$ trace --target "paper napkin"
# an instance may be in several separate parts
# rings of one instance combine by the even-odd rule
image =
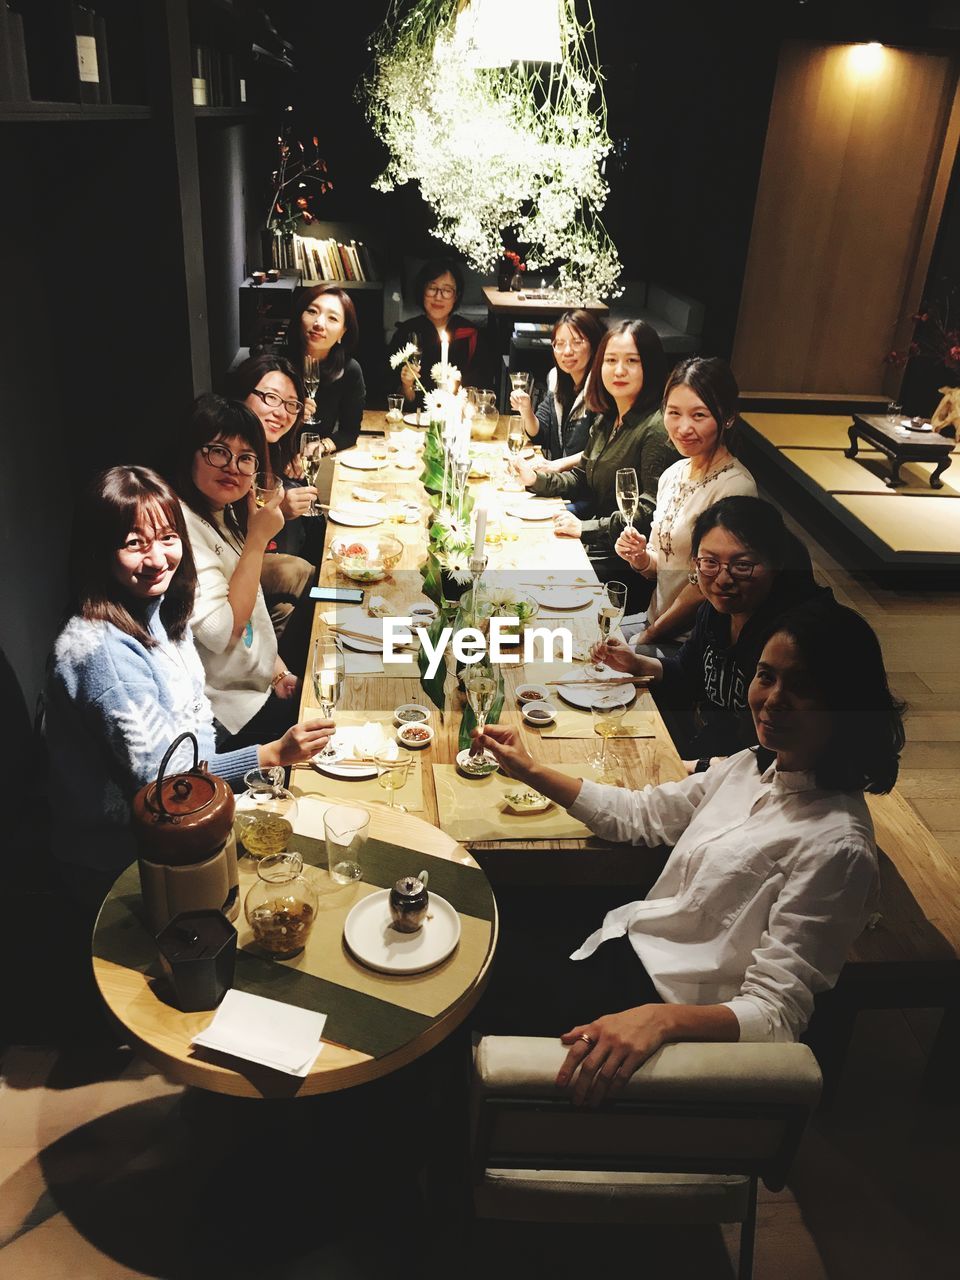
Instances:
[[[327,1015],[237,990],[232,988],[226,994],[209,1025],[192,1039],[193,1044],[235,1056],[300,1077],[306,1077],[322,1048],[320,1040]]]

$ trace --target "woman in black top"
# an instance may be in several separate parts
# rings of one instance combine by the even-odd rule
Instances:
[[[548,376],[546,393],[534,414],[529,393],[525,391],[513,391],[510,398],[511,408],[521,415],[526,436],[541,445],[545,461],[536,468],[547,471],[566,470],[576,462],[585,445],[593,417],[585,402],[589,372],[598,346],[606,330],[604,324],[588,311],[578,309],[563,314],[554,326],[552,340],[555,367]]]
[[[398,323],[390,347],[390,357],[412,344],[417,347],[421,382],[429,390],[432,384],[431,371],[441,358],[441,335],[445,333],[449,344],[448,363],[459,370],[461,385],[477,386],[480,372],[479,330],[472,323],[455,312],[465,289],[461,266],[451,258],[429,259],[417,274],[413,289],[423,305],[423,314]],[[417,403],[419,395],[413,371],[405,362],[399,369],[399,387],[411,411]]]
[[[614,669],[654,678],[654,694],[679,751],[691,771],[707,768],[712,757],[731,755],[756,743],[755,729],[747,705],[747,690],[763,643],[777,617],[814,597],[830,598],[830,590],[816,585],[807,548],[787,530],[778,509],[759,498],[731,495],[700,513],[692,532],[692,563],[705,600],[696,614],[693,630],[676,655],[658,659],[638,654],[627,644],[615,639],[595,648],[596,655]]]
[[[301,376],[305,375],[307,358],[320,361],[320,380],[314,397],[307,399],[305,428],[320,433],[324,454],[353,447],[359,435],[366,393],[362,370],[351,354],[356,350],[359,333],[356,311],[348,294],[335,285],[320,285],[299,290],[294,298],[292,314],[288,328],[285,353]]]

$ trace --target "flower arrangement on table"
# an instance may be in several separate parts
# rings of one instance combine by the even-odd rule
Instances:
[[[527,268],[519,253],[505,250],[498,271],[498,289],[503,292],[520,287],[521,275]]]
[[[271,199],[265,222],[266,228],[277,240],[290,239],[303,223],[310,223],[316,219],[315,205],[334,185],[328,176],[327,161],[320,156],[318,135],[312,135],[309,145],[294,137],[293,125],[287,123],[277,138],[278,159],[276,168],[272,171],[270,185]]]
[[[911,317],[915,325],[913,341],[905,348],[891,350],[884,357],[883,362],[892,368],[902,368],[913,358],[925,359],[943,365],[954,378],[960,377],[960,325],[951,316],[951,304],[955,304],[957,287],[948,287],[942,302],[922,303],[920,310]],[[956,436],[960,425],[960,387],[952,385],[939,388],[942,399],[930,419],[934,429],[944,434]]]

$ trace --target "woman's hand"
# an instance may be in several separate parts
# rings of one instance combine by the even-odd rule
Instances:
[[[668,1040],[669,1005],[647,1004],[602,1017],[588,1024],[576,1026],[561,1036],[561,1042],[570,1047],[555,1081],[558,1087],[570,1087],[573,1103],[597,1106],[609,1095],[615,1097],[641,1064]]]
[[[514,412],[518,413],[525,417],[528,413],[532,414],[531,398],[528,392],[523,390],[512,390],[510,397],[510,404]]]
[[[335,731],[335,722],[331,719],[319,719],[293,725],[279,740],[260,746],[258,756],[261,767],[286,766],[307,762],[319,751],[325,748]]]
[[[589,653],[594,662],[603,663],[615,670],[635,675],[651,674],[644,665],[647,660],[636,654],[630,646],[623,641],[616,638],[610,638],[606,641],[596,643]]]
[[[521,457],[517,456],[510,459],[510,465],[514,473],[525,487],[528,487],[535,482],[537,473],[533,465],[527,460]]]
[[[518,729],[505,725],[487,725],[482,734],[476,728],[471,732],[477,749],[488,749],[502,767],[511,776],[523,781],[528,780],[529,774],[535,766],[535,760],[524,747]]]
[[[284,490],[283,498],[280,504],[280,510],[284,517],[285,521],[296,519],[311,512],[312,506],[318,495],[315,486],[297,486]]]
[[[316,411],[316,400],[308,396],[304,399],[304,409],[303,420],[305,428],[309,428],[314,418]]]
[[[558,460],[545,459],[542,455],[536,455],[531,461],[531,465],[535,472],[546,474],[555,473],[559,471]]]
[[[554,517],[554,535],[562,537],[580,538],[582,534],[582,521],[570,512],[563,512]]]
[[[284,517],[281,510],[281,493],[277,492],[264,507],[258,509],[252,490],[247,494],[247,531],[245,540],[247,543],[260,544],[265,548],[270,541],[284,527]]]
[[[410,364],[405,363],[401,366],[400,375],[400,382],[404,395],[407,400],[411,400],[415,398],[416,394],[416,375]]]
[[[635,571],[642,572],[649,565],[649,554],[647,550],[647,538],[628,525],[620,534],[615,544],[615,550],[618,555],[629,563]]]
[[[273,686],[274,694],[282,700],[287,700],[296,694],[300,686],[300,681],[296,675],[288,671],[280,663],[280,669],[276,674],[280,677]]]

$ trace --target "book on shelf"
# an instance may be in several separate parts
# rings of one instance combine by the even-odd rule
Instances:
[[[304,283],[336,282],[343,283],[365,282],[371,278],[367,267],[373,263],[360,243],[352,240],[349,244],[337,241],[334,237],[326,239],[294,234],[291,240],[293,265],[302,272]],[[274,265],[279,267],[287,264],[277,261],[275,256]]]

